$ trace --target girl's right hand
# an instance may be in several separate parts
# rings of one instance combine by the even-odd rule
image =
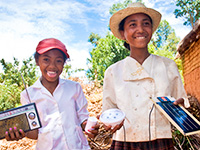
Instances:
[[[21,139],[25,137],[25,132],[21,129],[18,130],[17,127],[13,127],[15,128],[9,128],[9,131],[6,131],[5,136],[6,140],[9,141],[17,140],[17,142],[20,138]]]
[[[116,125],[112,130],[112,126],[106,126],[104,123],[104,127],[107,131],[110,130],[112,134],[114,133],[122,127],[124,123],[124,119],[120,124]]]

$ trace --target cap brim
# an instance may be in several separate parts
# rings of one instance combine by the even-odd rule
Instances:
[[[53,47],[49,47],[41,49],[38,51],[36,51],[40,54],[42,54],[50,50],[54,49],[58,49],[62,51],[67,57],[68,58],[69,58],[69,54],[65,51],[67,50],[63,50],[63,48],[54,46]]]

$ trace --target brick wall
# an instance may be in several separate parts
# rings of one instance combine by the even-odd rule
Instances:
[[[185,52],[182,56],[183,64],[183,73],[185,84],[185,88],[187,93],[191,95],[196,97],[200,103],[200,38],[198,41],[194,42],[192,46],[187,50]]]

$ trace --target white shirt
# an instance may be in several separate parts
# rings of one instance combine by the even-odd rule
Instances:
[[[87,110],[87,101],[81,88],[80,84],[69,80],[59,79],[59,83],[54,92],[53,95],[41,84],[40,80],[37,80],[33,85],[28,88],[28,92],[32,103],[36,103],[37,111],[38,109],[40,120],[43,127],[39,129],[39,133],[37,142],[36,149],[41,150],[75,150],[73,149],[79,150],[90,149],[87,139],[84,134],[81,127],[81,123],[88,118],[89,114]],[[25,90],[21,94],[21,103],[24,104],[30,103],[29,102],[27,95]]]
[[[141,65],[134,59],[132,57],[128,57],[112,65],[106,70],[104,78],[103,97],[103,111],[104,111],[110,108],[118,108],[124,112],[126,116],[124,123],[126,134],[126,142],[138,142],[149,141],[149,114],[153,104],[149,97],[167,96],[171,96],[175,98],[184,98],[184,103],[186,107],[189,107],[189,103],[175,62],[167,58],[153,55],[150,55]],[[171,131],[171,126],[169,122],[163,115],[160,111],[154,108],[151,116],[150,130],[151,128],[151,140],[159,139],[164,138],[172,138]],[[123,127],[114,134],[113,139],[119,141],[124,141],[124,132]]]

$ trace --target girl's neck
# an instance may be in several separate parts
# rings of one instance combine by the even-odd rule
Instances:
[[[130,52],[130,57],[131,57],[138,61],[139,64],[140,62],[141,66],[147,57],[148,58],[150,56],[150,52],[149,54],[147,47],[146,49],[131,49]]]
[[[53,93],[56,88],[58,84],[59,80],[56,82],[50,82],[46,80],[43,80],[42,78],[41,82],[44,87],[53,95]]]

